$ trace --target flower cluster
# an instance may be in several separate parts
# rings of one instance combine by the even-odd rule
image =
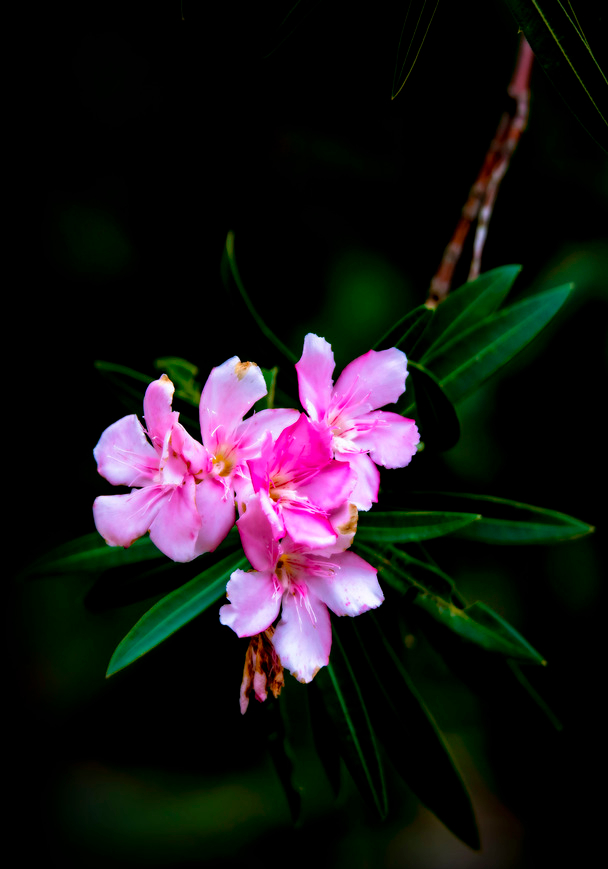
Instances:
[[[172,406],[174,386],[165,374],[148,386],[144,399],[145,429],[135,415],[126,416],[106,429],[94,451],[100,474],[113,484],[131,487],[131,493],[97,497],[94,504],[95,527],[110,545],[127,547],[147,532],[158,549],[175,561],[184,562],[216,549],[236,521],[244,552],[254,570],[233,572],[227,586],[228,603],[220,608],[220,621],[242,637],[251,637],[241,691],[241,712],[245,711],[251,694],[264,701],[268,690],[278,693],[283,683],[283,666],[302,682],[309,682],[329,660],[331,630],[329,613],[354,616],[383,603],[375,568],[349,549],[356,531],[358,510],[368,510],[379,496],[379,465],[389,468],[405,467],[416,451],[419,435],[414,421],[378,408],[396,401],[405,389],[407,357],[396,348],[369,352],[351,362],[333,384],[334,359],[330,344],[312,333],[305,337],[303,355],[296,365],[302,411],[287,408],[267,409],[246,416],[267,391],[259,366],[233,357],[211,371],[200,399],[201,443],[185,430]]]

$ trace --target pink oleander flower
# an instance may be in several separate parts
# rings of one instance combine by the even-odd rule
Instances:
[[[165,374],[148,386],[144,398],[145,430],[135,414],[124,417],[106,429],[94,450],[99,473],[112,484],[133,487],[131,493],[97,497],[93,506],[95,523],[99,532],[110,545],[127,547],[149,531],[151,539],[160,550],[175,561],[188,561],[219,544],[234,522],[234,505],[227,505],[221,515],[209,514],[206,503],[210,490],[211,459],[205,448],[188,434],[178,420],[179,414],[171,409],[175,386]]]
[[[248,461],[251,485],[250,492],[259,494],[259,501],[273,530],[275,540],[289,535],[294,543],[315,550],[332,546],[338,537],[338,531],[332,522],[332,515],[343,510],[356,481],[355,474],[346,463],[333,461],[329,436],[315,427],[304,414],[299,414],[298,419],[280,433],[275,442],[267,435],[260,457]],[[240,493],[239,502],[248,500]]]
[[[94,451],[100,474],[113,484],[134,487],[130,494],[101,496],[93,503],[96,527],[110,545],[128,546],[149,531],[151,539],[160,550],[174,560],[184,562],[217,548],[235,522],[234,482],[237,475],[247,473],[246,460],[258,455],[264,438],[271,437],[299,416],[296,410],[265,410],[247,419],[242,418],[267,391],[262,374],[257,365],[233,357],[210,372],[201,396],[200,415],[203,444],[192,438],[178,421],[179,414],[171,409],[174,387],[166,375],[149,385],[144,398],[145,430],[135,415],[125,417],[106,429]]]
[[[298,410],[282,408],[262,410],[244,419],[255,403],[268,393],[261,370],[255,363],[241,362],[236,355],[212,370],[202,391],[199,409],[200,423],[203,443],[211,458],[213,476],[230,492],[244,480],[249,481],[248,460],[260,456],[263,445],[273,441],[285,427],[296,421],[299,415]]]
[[[310,333],[305,338],[302,357],[296,365],[301,403],[309,417],[319,429],[330,433],[333,456],[339,461],[349,463],[357,475],[357,483],[350,499],[360,510],[368,510],[378,499],[379,479],[378,464],[387,468],[399,468],[408,465],[415,452],[420,439],[415,422],[396,413],[378,410],[386,404],[395,402],[405,390],[405,380],[407,376],[407,362],[405,354],[396,348],[376,352],[372,350],[347,364],[334,386],[332,378],[335,366],[331,345],[324,339]]]
[[[331,646],[331,626],[328,608],[337,615],[356,616],[383,603],[383,595],[377,580],[377,570],[353,552],[346,551],[327,556],[297,544],[286,535],[279,543],[276,539],[259,494],[249,499],[246,511],[237,522],[245,554],[255,570],[248,572],[238,570],[233,573],[227,585],[227,595],[230,602],[220,608],[220,621],[234,630],[239,637],[252,637],[267,631],[282,614],[272,636],[272,643],[281,663],[301,682],[310,682],[321,667],[328,665]]]

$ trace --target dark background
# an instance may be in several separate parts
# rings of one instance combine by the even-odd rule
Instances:
[[[15,568],[46,549],[93,530],[91,502],[108,487],[97,474],[91,451],[104,428],[126,412],[92,363],[101,358],[156,376],[155,358],[176,354],[198,364],[203,382],[210,368],[235,354],[268,367],[281,364],[284,388],[293,386],[288,365],[262,337],[240,301],[224,289],[219,267],[226,233],[233,229],[241,275],[259,312],[297,355],[306,331],[324,335],[334,346],[338,368],[367,349],[401,315],[422,301],[500,117],[517,47],[517,29],[503,3],[441,4],[411,77],[396,101],[389,98],[405,4],[389,2],[360,9],[335,0],[314,5],[294,33],[267,58],[287,4],[182,4],[177,3],[90,4],[33,12],[18,37],[16,152],[18,202],[8,318],[10,408],[8,462],[20,471],[10,494],[9,558]],[[404,487],[489,493],[563,511],[599,527],[594,537],[557,547],[490,550],[442,540],[436,555],[469,598],[484,600],[508,618],[550,660],[546,671],[530,676],[566,726],[561,734],[511,704],[482,704],[421,647],[413,666],[471,788],[485,847],[479,855],[462,846],[394,780],[395,810],[383,827],[367,814],[347,779],[335,803],[302,726],[292,735],[301,760],[305,819],[296,831],[262,746],[263,718],[254,708],[241,720],[237,701],[244,646],[209,613],[107,683],[103,677],[112,650],[154,598],[116,607],[92,606],[86,577],[11,581],[7,615],[9,707],[14,736],[8,749],[12,802],[21,843],[71,865],[219,866],[284,859],[353,866],[492,867],[538,866],[564,853],[584,862],[599,832],[593,787],[602,744],[599,711],[603,624],[605,440],[601,423],[606,373],[607,157],[574,119],[540,69],[534,70],[530,123],[500,191],[483,258],[484,269],[515,262],[523,265],[512,299],[574,280],[577,292],[543,334],[498,378],[461,406],[462,440],[445,456],[420,455],[399,478]],[[280,700],[301,708],[301,687],[292,679]]]

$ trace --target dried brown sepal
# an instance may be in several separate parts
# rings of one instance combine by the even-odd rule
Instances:
[[[240,706],[242,715],[246,712],[252,693],[260,703],[266,700],[268,690],[272,693],[274,697],[278,697],[284,685],[284,676],[283,669],[280,659],[273,646],[272,639],[275,630],[271,625],[267,630],[250,638],[246,654],[240,693]]]

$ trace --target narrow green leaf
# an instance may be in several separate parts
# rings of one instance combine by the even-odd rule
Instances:
[[[341,753],[347,767],[362,796],[375,806],[381,818],[385,818],[387,813],[387,797],[382,766],[376,739],[357,679],[342,645],[334,621],[333,630],[331,660],[328,666],[321,669],[316,678],[317,684],[322,693],[328,714],[336,731]]]
[[[453,580],[435,565],[420,560],[398,548],[390,545],[383,548],[380,553],[375,549],[360,543],[356,537],[353,546],[361,555],[378,569],[378,577],[381,583],[385,582],[401,594],[405,595],[412,590],[427,594],[436,595],[445,600],[450,600],[458,605],[464,605]]]
[[[110,568],[152,559],[167,558],[154,545],[148,537],[141,538],[127,548],[109,546],[96,531],[75,539],[51,550],[25,567],[20,575],[38,575],[79,572],[102,572]]]
[[[433,373],[419,364],[409,360],[408,367],[414,387],[413,391],[415,398],[415,408],[410,404],[402,414],[408,416],[413,413],[419,428],[422,440],[427,448],[443,451],[450,449],[458,442],[460,435],[460,424],[454,407],[444,391],[441,385]]]
[[[94,363],[94,367],[98,370],[105,373],[115,373],[139,382],[149,385],[153,378],[146,374],[142,373],[123,365],[102,360],[96,360]]]
[[[594,527],[575,518],[559,512],[493,496],[440,492],[431,493],[410,493],[419,501],[421,496],[426,497],[435,504],[439,502],[453,508],[474,510],[481,514],[480,521],[454,532],[457,536],[490,544],[510,545],[545,544],[562,542],[574,540],[593,532]]]
[[[192,363],[179,357],[165,357],[155,360],[155,365],[156,369],[166,374],[174,384],[176,389],[176,396],[198,408],[200,401],[201,389],[200,385],[195,379],[199,371],[198,367]]]
[[[380,350],[395,347],[403,350],[408,357],[415,347],[419,338],[425,331],[434,315],[434,310],[422,305],[417,307],[404,316],[381,337],[374,345],[373,350]]]
[[[279,368],[275,366],[271,369],[260,368],[261,372],[264,378],[267,390],[267,395],[255,403],[253,410],[256,412],[265,409],[273,408],[275,406],[277,377]]]
[[[437,620],[464,639],[492,652],[496,652],[510,658],[544,665],[546,661],[512,626],[485,604],[479,601],[463,609],[434,595],[418,594],[414,601]]]
[[[145,654],[216,602],[225,594],[226,586],[231,573],[248,565],[247,560],[243,557],[237,558],[234,554],[228,556],[159,601],[148,611],[140,619],[118,645],[110,661],[106,675],[110,676]]]
[[[391,99],[395,98],[403,88],[412,71],[433,20],[439,0],[435,0],[427,5],[426,0],[410,0],[400,36],[393,80]],[[407,48],[403,48],[407,34],[409,38]]]
[[[382,611],[370,614],[365,620],[352,620],[346,625],[357,639],[362,653],[363,665],[358,666],[358,674],[370,699],[369,708],[373,726],[397,772],[427,808],[460,839],[474,849],[480,848],[479,835],[470,797],[450,753],[449,749],[431,713],[421,697],[404,665],[382,629]]]
[[[446,299],[437,307],[434,318],[427,327],[420,341],[425,350],[419,361],[424,364],[431,352],[435,353],[438,347],[470,328],[496,311],[504,300],[521,270],[521,265],[506,265],[481,274],[478,278],[450,292]]]
[[[524,300],[494,314],[439,347],[437,351],[425,357],[425,365],[436,375],[450,400],[456,403],[474,390],[525,347],[553,317],[565,302],[573,287],[568,284]]]
[[[522,636],[505,620],[481,601],[463,607],[453,580],[433,565],[423,563],[393,546],[386,546],[379,558],[371,549],[360,544],[356,548],[373,563],[377,564],[380,582],[385,582],[407,597],[456,634],[490,651],[498,652],[514,659],[544,664],[544,660]]]
[[[356,538],[360,542],[389,543],[402,543],[433,538],[451,533],[480,518],[478,514],[470,513],[424,511],[390,512],[383,513],[371,511],[359,514]]]
[[[604,150],[608,152],[608,94],[607,69],[602,69],[585,31],[595,40],[598,49],[604,47],[601,36],[602,30],[602,4],[587,4],[582,11],[579,2],[556,2],[552,0],[505,0],[518,25],[523,32],[537,60],[570,109],[589,133]],[[576,14],[574,6],[584,14],[584,30]]]
[[[296,363],[298,360],[294,353],[285,345],[280,340],[267,325],[255,308],[242,282],[236,261],[234,247],[234,234],[231,230],[227,236],[224,251],[224,255],[228,263],[231,274],[237,288],[246,306],[261,332],[288,359],[290,363]]]

